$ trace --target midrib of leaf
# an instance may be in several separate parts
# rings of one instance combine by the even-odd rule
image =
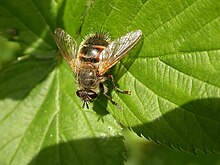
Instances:
[[[60,127],[60,123],[59,125],[60,121],[59,116],[61,104],[60,97],[60,73],[59,69],[56,69],[56,75],[54,79],[56,78],[57,83],[56,94],[55,98],[56,104],[56,114],[55,112],[56,116],[56,137],[57,145],[58,143],[59,144],[60,140],[60,133],[59,131]],[[57,162],[58,164],[62,163],[60,161],[59,151],[60,149],[58,144],[57,146]]]
[[[4,6],[3,5],[1,2],[2,7],[3,7],[13,15],[16,20],[17,18],[18,22],[19,22],[25,27],[28,29],[29,29],[30,32],[37,38],[43,41],[48,47],[49,48],[51,48],[54,47],[43,38],[40,37],[42,36],[39,36],[36,32],[32,30],[31,26],[28,25],[30,24],[26,24],[19,16],[19,14],[16,14],[15,11],[10,10]]]

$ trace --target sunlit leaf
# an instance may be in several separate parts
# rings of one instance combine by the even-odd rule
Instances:
[[[73,76],[65,77],[72,73],[66,65],[60,64],[55,67],[55,61],[47,60],[37,60],[32,58],[23,60],[19,62],[3,72],[0,77],[0,91],[2,91],[0,95],[0,131],[1,135],[0,152],[0,160],[1,164],[43,164],[68,164],[71,162],[78,164],[86,164],[91,163],[95,164],[101,161],[107,164],[122,164],[124,157],[124,151],[122,137],[120,134],[121,129],[111,115],[97,115],[95,111],[81,109],[81,101],[76,101],[76,97],[74,93],[76,87],[73,82]],[[91,156],[92,160],[87,158]]]
[[[211,152],[220,151],[220,141],[218,137],[220,132],[219,126],[220,122],[220,34],[220,3],[212,0],[198,1],[191,0],[185,1],[158,1],[154,0],[146,1],[137,1],[125,4],[125,1],[109,1],[104,4],[103,0],[95,3],[86,19],[83,29],[85,33],[91,28],[100,27],[104,29],[110,29],[111,33],[116,36],[120,36],[133,29],[141,29],[144,35],[142,41],[133,52],[129,54],[125,60],[113,70],[113,74],[116,78],[118,85],[123,89],[130,89],[132,92],[131,96],[113,92],[112,97],[124,108],[121,112],[110,103],[108,109],[115,118],[126,126],[130,127],[137,133],[164,145],[194,153],[200,150],[204,152]],[[91,24],[95,19],[95,15],[99,21],[95,24]]]
[[[158,143],[177,149],[195,153],[199,151],[206,152],[220,152],[219,128],[220,120],[220,27],[220,5],[219,1],[209,0],[200,1],[190,0],[170,1],[144,0],[126,1],[118,0],[108,1],[104,0],[94,1],[42,1],[42,2],[27,0],[17,2],[2,0],[0,4],[0,30],[2,35],[12,40],[17,41],[21,44],[25,54],[34,54],[38,57],[44,57],[48,59],[40,60],[29,58],[19,61],[7,69],[0,73],[0,164],[70,164],[74,163],[79,164],[97,164],[101,162],[105,164],[122,164],[124,159],[124,148],[122,138],[120,134],[121,129],[117,122],[121,123],[143,137],[150,139]],[[53,40],[53,30],[58,27],[62,27],[72,35],[79,43],[86,34],[97,31],[109,31],[113,39],[121,36],[132,30],[140,29],[144,32],[142,38],[136,47],[118,64],[110,72],[115,78],[117,85],[123,89],[128,89],[132,91],[131,96],[115,92],[111,87],[108,94],[124,109],[120,110],[110,102],[102,95],[90,105],[90,110],[82,109],[82,102],[75,94],[77,87],[73,74],[69,67],[56,56],[57,49]],[[110,113],[106,113],[106,108]]]

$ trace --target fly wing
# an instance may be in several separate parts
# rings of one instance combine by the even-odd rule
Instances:
[[[136,31],[133,31],[128,33],[124,36],[119,38],[116,40],[112,42],[100,53],[99,62],[99,70],[98,68],[99,75],[103,75],[109,69],[112,67],[119,61],[134,47],[141,37],[142,33],[141,29]]]
[[[76,54],[77,44],[75,40],[66,32],[62,29],[61,28],[57,28],[55,31],[55,33],[54,38],[57,45],[62,55],[67,62],[68,62],[74,72],[76,69],[76,59],[77,61]]]

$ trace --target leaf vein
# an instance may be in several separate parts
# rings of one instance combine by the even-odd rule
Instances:
[[[56,77],[55,75],[57,83],[56,94],[55,98],[56,108],[56,113],[55,111],[56,117],[56,127],[55,125],[56,129],[56,143],[59,144],[60,139],[59,135],[60,137],[60,131],[59,133],[60,125],[60,117],[59,113],[61,112],[60,109],[61,104],[60,97],[60,73],[58,69],[56,71]],[[60,156],[59,151],[60,153],[59,149],[60,151],[59,145],[57,145],[57,151],[58,155],[57,153],[58,164],[63,164],[60,162],[60,158],[59,154]]]
[[[53,31],[51,26],[48,24],[46,19],[39,7],[37,6],[35,2],[38,2],[36,1],[31,0],[32,4],[34,5],[38,12],[41,17],[45,23],[49,28],[51,32]]]
[[[183,138],[181,134],[180,136],[180,133],[171,126],[173,125],[169,123],[164,116],[161,111],[161,107],[159,99],[159,96],[157,100],[158,106],[158,108],[161,115],[162,118],[163,116],[164,122],[165,120],[171,130],[173,130],[173,132],[175,132],[177,136],[181,139],[182,139],[183,142],[185,142],[185,144],[189,144],[187,140],[186,142],[186,139]]]
[[[137,80],[143,85],[153,92],[154,94],[164,99],[177,106],[179,106],[179,105],[169,99],[164,97],[152,89],[148,87],[143,83],[145,82],[143,82],[136,77],[133,73],[128,70],[127,69],[128,73],[129,73]],[[218,123],[219,121],[215,119],[211,118],[208,118]],[[194,114],[194,113],[184,108],[184,110],[185,110],[190,113]],[[197,115],[203,117],[202,115],[196,114]],[[125,67],[122,63],[120,64],[123,65]]]
[[[10,162],[10,165],[12,163],[15,158],[15,157],[19,150],[21,145],[22,145],[22,143],[24,140],[25,136],[24,136],[28,131],[30,128],[31,124],[34,120],[34,119],[37,114],[37,113],[41,108],[42,107],[44,102],[45,102],[46,99],[49,94],[49,92],[46,94],[48,95],[46,95],[41,103],[41,104],[37,110],[36,108],[36,112],[34,117],[33,115],[33,118],[25,130],[23,134],[23,136],[20,141],[11,158],[9,162]],[[51,80],[48,91],[50,90],[52,86],[52,84],[51,86],[52,82]],[[47,130],[49,127],[46,128],[46,129]],[[37,146],[39,146],[39,147],[43,144]],[[45,135],[46,137],[46,134]]]
[[[158,60],[171,68],[184,75],[188,77],[192,77],[191,78],[201,82],[209,86],[211,86],[215,88],[218,88],[219,90],[220,87],[214,84],[208,83],[205,81],[199,78],[192,75],[189,75],[182,71],[177,69],[177,68],[174,67],[170,65],[161,59],[159,57]]]

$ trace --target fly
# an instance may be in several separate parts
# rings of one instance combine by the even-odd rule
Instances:
[[[113,41],[110,40],[109,36],[103,33],[98,33],[89,35],[85,40],[81,42],[78,51],[76,41],[66,32],[60,28],[56,28],[54,36],[56,43],[61,53],[64,58],[69,64],[73,71],[76,76],[77,83],[78,87],[76,94],[83,102],[83,109],[85,106],[89,109],[88,103],[97,97],[100,91],[103,91],[103,93],[114,105],[118,105],[108,94],[107,96],[108,89],[104,83],[109,77],[112,81],[113,87],[118,91],[129,95],[129,91],[125,91],[120,89],[115,86],[114,80],[112,75],[106,74],[106,72],[124,57],[137,43],[140,39],[142,35],[142,31],[138,30],[130,32],[123,36]]]

